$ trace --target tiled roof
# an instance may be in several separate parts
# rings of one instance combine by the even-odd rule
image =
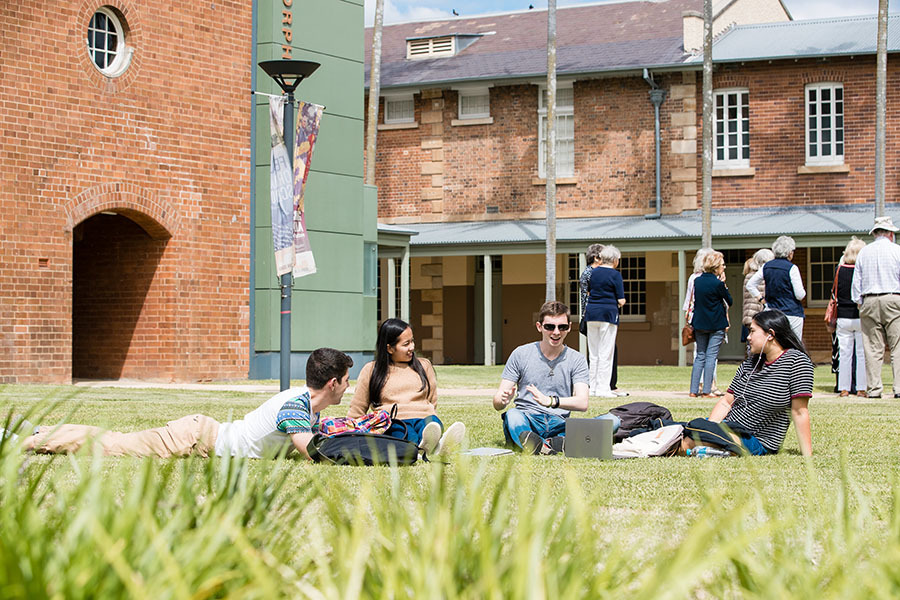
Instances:
[[[490,80],[539,76],[546,73],[547,10],[535,10],[474,17],[460,17],[444,20],[386,25],[383,29],[381,74],[381,88],[471,80]],[[703,6],[701,0],[658,0],[563,7],[557,8],[557,71],[559,75],[634,69],[676,65],[684,62],[682,13],[686,10],[698,10]],[[480,38],[453,57],[411,60],[406,59],[406,39],[427,36],[445,36],[455,34],[481,34]],[[372,29],[366,28],[366,85],[368,85]]]
[[[868,204],[859,205],[807,208],[782,208],[737,210],[731,209],[714,211],[712,218],[713,239],[758,237],[775,239],[778,235],[811,236],[848,236],[867,233],[874,220],[874,207]],[[601,241],[617,244],[632,242],[699,242],[701,234],[701,211],[689,211],[678,215],[664,215],[658,220],[633,217],[574,218],[557,220],[557,239],[558,243]],[[461,222],[409,224],[404,226],[419,233],[410,240],[410,248],[471,246],[476,252],[478,246],[529,244],[543,245],[545,237],[545,222],[541,220],[515,221]],[[887,206],[887,213],[896,218],[900,215],[900,204]]]
[[[877,31],[877,18],[873,16],[859,16],[737,26],[722,35],[716,42],[713,49],[713,62],[726,62],[811,57],[871,54],[876,53]],[[888,27],[888,51],[900,51],[900,15],[890,15]],[[701,57],[692,60],[703,61]]]

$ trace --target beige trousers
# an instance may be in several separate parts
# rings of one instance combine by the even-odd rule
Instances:
[[[51,454],[77,452],[86,442],[91,442],[107,456],[152,456],[164,458],[186,456],[194,452],[202,457],[207,457],[214,452],[219,423],[206,415],[194,414],[169,422],[163,427],[128,433],[114,432],[91,426],[68,424],[40,427],[35,434],[25,439],[24,444],[26,450]]]
[[[883,391],[881,369],[884,359],[885,342],[890,349],[894,383],[894,393],[900,393],[900,294],[865,297],[860,309],[860,320],[864,345],[867,381],[867,392],[869,396],[880,396]]]

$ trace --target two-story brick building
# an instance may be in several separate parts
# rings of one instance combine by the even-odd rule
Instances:
[[[410,315],[422,345],[440,363],[482,362],[493,349],[499,362],[534,333],[528,325],[544,296],[545,182],[543,178],[546,12],[525,12],[385,26],[376,173],[379,193],[379,221],[410,230]],[[678,341],[684,285],[693,253],[700,245],[702,22],[694,0],[667,0],[559,8],[558,14],[557,207],[558,295],[577,311],[577,281],[586,245],[600,240],[620,247],[627,300],[619,332],[620,361],[627,364],[672,364],[685,360]],[[830,348],[824,329],[817,326],[837,259],[850,235],[866,232],[873,217],[875,38],[874,17],[793,22],[781,2],[738,0],[715,6],[715,150],[713,177],[713,244],[727,254],[729,286],[738,299],[744,259],[782,234],[792,234],[799,244],[795,257],[809,289],[806,341],[821,359]],[[898,164],[888,147],[888,201],[896,197]],[[743,350],[735,334],[721,356],[738,358]],[[382,271],[401,268],[396,260],[382,260]],[[896,88],[897,73],[889,64],[889,89]],[[655,144],[661,147],[658,191]],[[889,100],[889,124],[900,117]],[[732,323],[739,321],[740,299],[731,312]],[[400,273],[381,280],[403,283]],[[653,99],[660,105],[658,130]],[[381,315],[393,313],[383,301]]]

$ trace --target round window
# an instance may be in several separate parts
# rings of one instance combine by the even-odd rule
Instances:
[[[101,7],[94,13],[88,26],[87,35],[87,48],[93,64],[104,74],[110,77],[121,75],[127,68],[131,57],[131,48],[126,46],[126,30],[124,20],[118,12],[108,7]]]

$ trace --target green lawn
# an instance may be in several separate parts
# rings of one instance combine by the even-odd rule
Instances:
[[[451,465],[420,464],[406,469],[330,467],[296,461],[154,460],[27,456],[0,447],[0,597],[220,597],[290,596],[316,598],[390,597],[503,598],[602,597],[627,593],[639,597],[892,597],[900,587],[900,442],[900,400],[838,399],[831,391],[835,380],[827,368],[819,367],[811,406],[814,458],[802,459],[792,428],[779,456],[721,459],[668,458],[603,462],[584,459],[520,456],[456,461]],[[266,398],[261,394],[228,392],[0,385],[0,414],[57,403],[45,421],[82,422],[126,431],[158,425],[196,411],[224,421],[244,414]],[[495,388],[501,367],[438,367],[440,417],[445,423],[460,420],[467,424],[469,446],[498,446],[503,442],[499,419],[486,396],[454,395],[452,388]],[[628,400],[653,400],[670,408],[677,419],[708,415],[712,401],[686,397],[689,370],[669,367],[621,367],[620,387],[635,392]],[[719,367],[720,388],[726,387],[735,366]],[[612,404],[592,401],[589,415],[605,412]],[[328,414],[344,415],[349,398]],[[686,392],[656,397],[654,391]]]

